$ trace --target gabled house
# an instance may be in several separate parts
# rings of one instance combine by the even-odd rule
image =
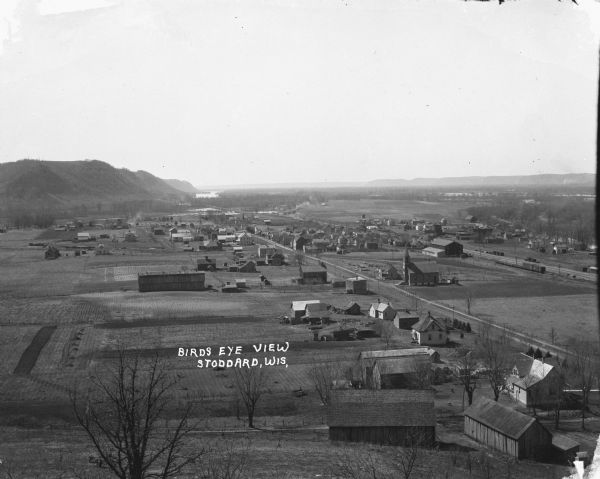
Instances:
[[[359,354],[359,361],[361,369],[361,380],[368,389],[405,389],[422,388],[423,381],[418,376],[424,373],[426,369],[430,367],[432,360],[432,353],[436,353],[430,348],[410,348],[376,351],[364,351]]]
[[[449,340],[449,334],[448,329],[444,323],[444,322],[433,317],[429,311],[427,316],[412,326],[412,339],[421,345],[435,345],[446,344]]]
[[[541,406],[554,404],[556,397],[559,393],[558,389],[560,386],[558,379],[558,372],[553,366],[537,359],[532,359],[531,366],[527,374],[523,377],[510,382],[512,387],[511,394],[513,398],[521,404],[528,407],[533,406]]]
[[[392,307],[390,303],[373,303],[370,308],[369,312],[369,316],[373,318],[392,321],[396,314],[396,310]]]

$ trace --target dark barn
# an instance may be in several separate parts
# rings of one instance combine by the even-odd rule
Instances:
[[[503,406],[492,400],[481,397],[464,412],[464,430],[466,435],[487,446],[507,454],[517,459],[527,458],[544,459],[551,453],[552,445],[552,435],[537,419],[517,411],[511,408]]]
[[[448,239],[436,238],[431,242],[431,246],[440,249],[444,251],[445,256],[460,256],[463,252],[463,246],[461,243]]]
[[[139,292],[164,291],[200,291],[205,289],[205,274],[202,272],[188,272],[184,273],[142,273],[138,274],[138,286]]]
[[[323,284],[327,283],[327,270],[322,268],[314,267],[303,267],[301,274],[301,283],[309,285],[312,284]]]
[[[329,439],[333,441],[362,442],[400,446],[416,442],[423,447],[431,447],[435,441],[435,426],[436,422],[433,393],[429,390],[376,390],[361,389],[357,390],[335,390],[331,392],[331,400],[328,411]]]

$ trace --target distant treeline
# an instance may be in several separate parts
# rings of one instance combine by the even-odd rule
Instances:
[[[492,224],[504,221],[512,223],[515,228],[524,228],[538,234],[547,234],[550,238],[567,237],[573,238],[587,245],[595,241],[595,201],[579,197],[536,197],[527,202],[520,198],[503,196],[489,204],[474,206],[467,208],[468,213],[474,216],[481,222]]]
[[[75,217],[106,216],[133,218],[144,212],[167,213],[171,214],[179,209],[183,211],[188,207],[175,205],[171,202],[160,200],[134,200],[130,201],[108,202],[100,202],[68,206],[28,204],[19,203],[0,206],[0,224],[4,224],[9,227],[20,228],[26,228],[33,227],[46,228],[54,224],[55,220]]]

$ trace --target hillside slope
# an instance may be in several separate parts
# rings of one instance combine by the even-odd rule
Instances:
[[[88,204],[100,201],[127,201],[159,199],[175,201],[184,197],[185,193],[173,187],[163,180],[145,171],[132,172],[126,169],[117,169],[107,163],[95,160],[75,161],[57,161],[19,160],[21,161],[0,164],[0,201],[21,202],[40,204],[49,202],[63,206],[74,204]]]

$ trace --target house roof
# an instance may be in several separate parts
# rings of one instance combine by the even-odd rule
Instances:
[[[389,358],[412,357],[420,355],[429,355],[428,350],[431,348],[423,347],[417,347],[415,348],[407,348],[391,350],[368,351],[364,351],[359,354],[359,358],[364,359]]]
[[[372,427],[383,426],[387,427],[408,426],[430,426],[435,427],[436,422],[433,398],[433,391],[427,390],[413,390],[392,389],[388,390],[331,390],[331,401],[328,410],[328,426],[333,427]]]
[[[519,412],[513,409],[501,405],[497,402],[480,396],[470,407],[466,409],[464,414],[472,419],[513,439],[518,440],[526,430],[536,422],[535,418]]]
[[[409,269],[416,272],[427,273],[435,273],[439,272],[437,264],[432,262],[415,262],[407,264],[408,268]]]
[[[419,316],[417,312],[412,312],[405,310],[401,310],[397,311],[396,316],[399,318],[405,318],[410,319],[414,318],[418,320]]]
[[[564,435],[560,434],[553,434],[552,441],[552,445],[557,448],[563,451],[568,451],[579,448],[580,444],[568,437]]]
[[[291,305],[292,310],[297,311],[305,311],[308,304],[315,304],[320,303],[320,300],[309,300],[305,301],[293,301]]]
[[[315,273],[320,272],[325,273],[328,271],[327,270],[320,267],[312,267],[308,266],[304,267],[303,265],[302,269],[303,273]]]
[[[431,329],[436,326],[443,331],[447,330],[446,326],[440,321],[436,319],[429,314],[424,318],[423,318],[411,327],[414,331],[423,332],[427,331]]]
[[[440,246],[445,247],[451,244],[456,243],[454,240],[441,238],[434,238],[431,243],[432,246]]]
[[[305,311],[308,313],[320,313],[328,310],[328,305],[324,303],[310,303],[306,305]]]
[[[553,366],[537,359],[533,359],[529,373],[524,377],[514,382],[514,384],[522,389],[528,389],[542,380],[553,370]]]

